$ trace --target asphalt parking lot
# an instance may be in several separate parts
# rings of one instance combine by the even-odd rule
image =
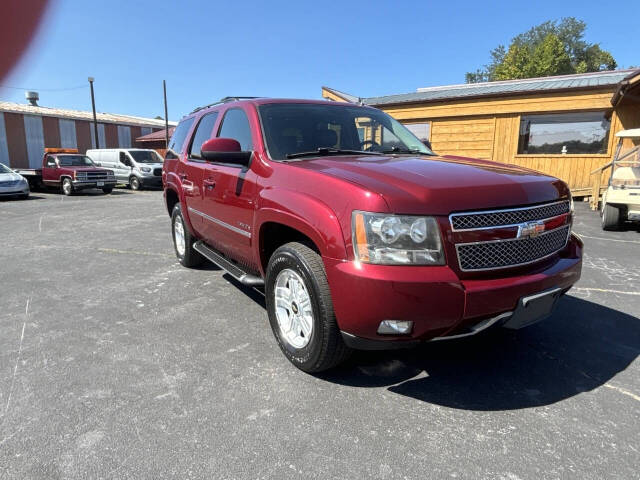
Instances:
[[[346,479],[376,478],[565,479],[639,478],[640,443],[640,232],[630,228],[620,232],[601,232],[596,214],[579,202],[574,230],[584,237],[586,252],[582,281],[563,300],[553,318],[518,332],[496,332],[470,340],[430,344],[412,351],[356,354],[343,368],[316,377],[302,373],[289,364],[273,340],[260,294],[240,287],[212,265],[195,271],[184,269],[175,260],[161,192],[117,189],[112,195],[86,194],[68,197],[53,193],[34,193],[29,201],[0,201],[0,225],[3,247],[0,251],[0,478],[205,478],[228,479],[291,478]]]

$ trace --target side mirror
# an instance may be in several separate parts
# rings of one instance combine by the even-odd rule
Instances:
[[[242,151],[238,141],[230,138],[212,138],[203,143],[201,150],[201,154],[202,158],[208,161],[248,166],[253,152],[251,151]]]

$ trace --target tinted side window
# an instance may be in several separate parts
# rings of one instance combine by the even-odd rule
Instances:
[[[47,157],[46,166],[49,167],[54,167],[55,165],[55,161],[54,157],[50,156]]]
[[[185,141],[185,139],[193,122],[194,122],[194,117],[186,119],[180,122],[176,128],[169,142],[166,158],[176,158],[183,152],[183,148]]]
[[[201,148],[203,143],[213,137],[213,129],[219,112],[214,112],[203,116],[196,129],[192,142],[190,150],[190,156],[197,158],[201,157]]]
[[[243,110],[235,108],[227,111],[223,120],[223,122],[219,132],[218,137],[235,139],[239,142],[243,151],[248,151],[253,150],[253,145],[250,126],[246,113]]]

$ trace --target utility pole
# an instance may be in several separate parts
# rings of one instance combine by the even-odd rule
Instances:
[[[163,80],[164,101],[165,119],[165,140],[166,144],[165,148],[168,149],[169,141],[169,135],[168,131],[169,127],[168,120],[168,112],[167,99],[166,84],[166,80]]]
[[[91,98],[93,114],[94,128],[95,144],[95,148],[100,148],[99,141],[97,120],[95,103],[93,83],[94,81],[94,77],[87,77],[90,84]]]

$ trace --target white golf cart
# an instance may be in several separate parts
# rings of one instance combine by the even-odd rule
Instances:
[[[640,221],[640,145],[635,146],[623,147],[624,139],[640,139],[640,128],[619,131],[616,135],[619,139],[614,158],[611,164],[612,170],[607,189],[603,194],[601,208],[601,220],[603,230],[610,230],[618,228],[625,221]]]

